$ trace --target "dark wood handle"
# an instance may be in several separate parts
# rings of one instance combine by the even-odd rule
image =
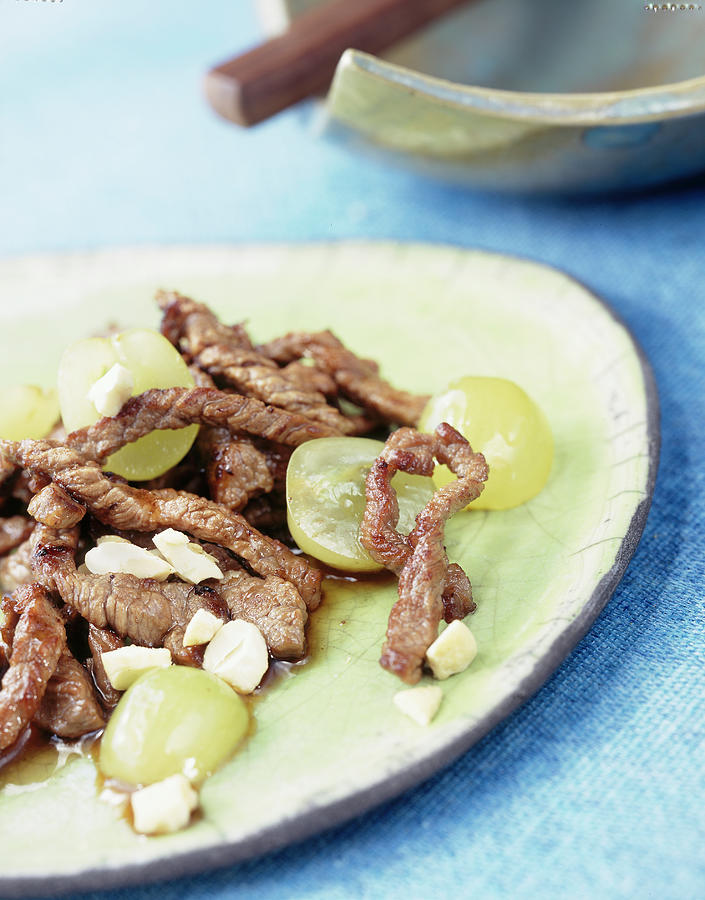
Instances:
[[[287,32],[257,47],[212,69],[207,75],[205,87],[209,102],[220,115],[241,125],[250,125],[269,117],[328,85],[341,55],[348,47],[376,54],[467,0],[335,0],[311,10],[295,20]]]

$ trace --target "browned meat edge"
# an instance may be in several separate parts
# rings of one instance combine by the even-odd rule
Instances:
[[[222,324],[208,307],[180,294],[159,292],[156,299],[165,312],[162,331],[193,362],[213,376],[235,388],[238,392],[283,409],[305,415],[341,433],[347,433],[348,422],[337,408],[328,404],[326,394],[318,390],[311,377],[307,377],[298,369],[281,369],[270,359],[254,349],[241,326],[229,327]]]
[[[387,441],[383,450],[368,474],[366,485],[366,505],[360,529],[361,542],[376,561],[398,575],[411,558],[413,548],[410,538],[403,535],[397,530],[399,515],[396,493],[391,486],[391,479],[400,469],[408,473],[430,477],[434,469],[434,448],[436,441],[434,436],[420,433],[412,429],[402,428],[393,433]],[[475,609],[470,582],[460,565],[450,563],[445,573],[442,596],[445,621],[464,618]]]
[[[388,422],[410,425],[416,425],[428,400],[428,396],[415,395],[395,388],[378,375],[376,364],[358,357],[348,349],[329,331],[314,333],[291,333],[258,347],[261,352],[282,365],[303,357],[311,357],[321,369],[332,376],[341,392],[349,399],[366,410],[370,410]]]
[[[62,529],[71,528],[79,523],[85,515],[85,507],[73,500],[57,485],[50,483],[39,491],[30,501],[27,510],[29,514],[38,522],[52,528]]]
[[[66,646],[60,657],[56,668],[48,683],[39,708],[33,720],[38,725],[53,734],[66,739],[74,739],[104,727],[105,717],[96,697],[87,671]]]
[[[25,516],[21,515],[16,515],[5,518],[0,518],[0,556],[3,556],[18,546],[29,537],[34,527],[34,522]]]
[[[150,492],[114,481],[104,475],[96,463],[86,462],[78,452],[51,442],[26,440],[21,442],[0,441],[0,452],[24,466],[45,474],[62,487],[73,499],[87,507],[102,522],[120,530],[157,531],[171,527],[188,532],[195,538],[218,544],[230,550],[262,576],[273,575],[294,583],[309,609],[315,608],[320,601],[321,573],[277,541],[258,532],[243,517],[199,496],[170,490]]]
[[[124,641],[110,629],[101,629],[89,623],[88,636],[88,643],[92,658],[89,663],[95,685],[102,699],[103,705],[107,710],[115,707],[122,693],[114,688],[108,678],[102,659],[102,653],[111,651],[124,646]]]
[[[483,489],[488,472],[484,456],[472,451],[470,444],[452,427],[444,423],[437,428],[434,436],[422,435],[409,429],[401,429],[390,436],[383,452],[371,469],[367,480],[369,515],[367,507],[361,538],[368,551],[383,556],[388,546],[391,563],[396,567],[404,554],[402,536],[392,534],[388,525],[398,519],[396,500],[389,497],[389,469],[398,469],[417,474],[431,474],[433,455],[458,476],[456,480],[436,491],[430,501],[417,517],[415,526],[407,541],[413,551],[401,568],[399,579],[399,597],[390,614],[380,664],[411,685],[419,680],[426,651],[437,635],[443,608],[442,594],[449,566],[444,546],[444,527],[447,519],[477,497]],[[454,575],[450,586],[463,592],[466,586]],[[379,531],[374,518],[375,508],[379,516]]]
[[[49,681],[57,666],[59,658],[66,644],[66,636],[63,623],[50,602],[47,591],[38,584],[34,583],[19,587],[12,597],[2,599],[0,608],[4,610],[10,607],[18,617],[14,630],[9,667],[3,678],[0,693],[0,750],[4,750],[13,744],[38,711]]]
[[[263,437],[278,443],[295,446],[315,438],[339,435],[338,431],[302,415],[266,405],[258,400],[209,388],[176,388],[150,390],[127,401],[117,416],[102,419],[91,427],[76,431],[68,435],[65,442],[67,446],[82,453],[85,458],[102,462],[123,446],[133,442],[154,430],[178,429],[196,423],[226,428],[233,434],[241,432]]]
[[[122,573],[102,575],[77,572],[74,559],[74,533],[56,531],[38,524],[32,563],[35,571],[53,583],[65,604],[76,610],[89,622],[99,628],[109,628],[143,646],[167,646],[176,662],[186,665],[201,665],[198,651],[183,646],[183,634],[187,624],[198,609],[203,608],[227,621],[227,606],[214,592],[180,582],[163,583]]]

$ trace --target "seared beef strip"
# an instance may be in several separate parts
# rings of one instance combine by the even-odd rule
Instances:
[[[227,429],[217,428],[208,428],[199,437],[199,448],[204,458],[206,477],[211,498],[232,511],[239,512],[252,498],[272,490],[274,483],[264,454],[254,446],[251,437],[234,438]]]
[[[5,658],[5,662],[9,665],[15,628],[19,619],[19,615],[10,596],[5,595],[0,600],[0,644]]]
[[[241,513],[253,527],[268,534],[285,538],[284,531],[287,527],[286,499],[281,492],[277,491],[251,500]]]
[[[360,529],[360,540],[373,558],[398,576],[413,554],[413,546],[409,538],[397,531],[399,515],[396,493],[391,486],[391,479],[400,469],[408,473],[430,477],[434,469],[434,437],[408,428],[400,428],[389,437],[379,457],[368,474],[366,486],[366,505]],[[449,564],[445,575],[442,595],[445,621],[449,622],[457,618],[463,618],[475,609],[470,583],[462,568],[456,564]]]
[[[220,569],[224,574],[233,571],[238,571],[242,569],[242,566],[229,550],[219,545],[208,542],[200,541],[205,552],[212,556],[216,561]],[[216,580],[211,583],[216,585]]]
[[[49,480],[38,474],[19,469],[15,467],[16,475],[11,484],[10,496],[27,506],[34,495],[49,483]]]
[[[164,638],[164,646],[169,649],[175,662],[196,667],[201,666],[203,658],[203,648],[199,646],[184,647],[183,639],[187,625],[198,610],[202,608],[225,621],[229,619],[227,606],[216,590],[206,585],[193,585],[182,582],[167,582],[162,585],[162,589],[169,602],[174,624]],[[221,582],[213,582],[217,585]]]
[[[376,364],[358,357],[344,346],[330,331],[316,333],[291,333],[259,347],[263,354],[283,365],[303,357],[313,358],[317,365],[332,376],[342,394],[364,409],[372,411],[388,422],[416,425],[428,400],[428,396],[418,396],[394,388],[387,382],[379,377]]]
[[[44,441],[25,440],[21,442],[0,441],[0,451],[17,463],[46,475],[92,512],[100,521],[117,529],[156,532],[170,527],[190,533],[195,538],[216,543],[229,549],[262,576],[275,575],[291,582],[297,587],[309,610],[314,609],[320,601],[321,573],[281,544],[257,531],[240,514],[228,512],[221,506],[196,495],[168,490],[152,492],[111,481],[94,462],[85,462],[80,454],[73,450]]]
[[[447,580],[448,562],[444,546],[444,526],[447,519],[477,497],[482,491],[488,472],[484,456],[472,451],[470,444],[452,427],[444,423],[437,427],[434,435],[423,435],[410,429],[401,429],[389,437],[382,455],[377,459],[368,476],[368,501],[371,510],[388,507],[384,492],[389,489],[388,473],[389,467],[419,474],[432,474],[432,455],[457,475],[457,479],[436,491],[430,501],[417,517],[415,526],[407,541],[414,551],[401,570],[399,578],[399,597],[389,616],[387,635],[380,661],[381,665],[411,685],[419,680],[426,651],[437,635],[443,608],[442,592]],[[361,541],[372,555],[387,544],[376,535],[366,507],[365,524],[361,532]],[[391,558],[395,559],[400,547],[400,541],[393,537],[388,543]],[[453,591],[457,588],[457,579],[453,577],[451,583]],[[371,532],[375,539],[369,540]]]
[[[193,378],[195,387],[218,388],[214,380],[208,373],[195,364],[191,364],[189,367],[189,371]]]
[[[0,560],[0,593],[11,593],[19,586],[37,580],[33,574],[31,566],[32,540],[31,535],[12,552]]]
[[[3,678],[0,693],[0,752],[13,744],[37,713],[46,690],[48,682],[56,669],[59,658],[66,644],[66,636],[63,623],[50,602],[47,591],[37,583],[17,588],[13,596],[2,600],[0,608],[11,607],[18,618],[15,626],[8,669]]]
[[[0,455],[0,486],[4,485],[17,471],[17,467],[12,462],[2,455]]]
[[[37,564],[40,559],[44,560],[46,556],[55,557],[59,561],[70,558],[71,566],[75,568],[74,560],[80,537],[80,531],[78,527],[56,529],[37,523],[31,538],[32,550],[31,565],[36,578],[40,580],[45,575],[45,582],[49,590],[54,589],[54,583],[52,575],[53,568]]]
[[[297,369],[293,377],[270,359],[255,350],[248,339],[244,341],[241,327],[230,329],[222,325],[207,307],[179,294],[159,292],[157,296],[158,303],[166,312],[166,320],[162,330],[192,361],[211,375],[225,382],[241,393],[286,410],[304,415],[340,433],[346,433],[347,421],[336,408],[328,405],[325,394],[311,388],[311,379],[305,382]]]
[[[273,483],[264,454],[256,448],[252,437],[247,435],[233,435],[227,429],[203,426],[199,432],[198,447],[204,462],[206,479],[210,497],[233,511],[241,511],[249,499],[271,490]],[[208,373],[193,364],[190,369],[195,381],[196,386],[214,388],[216,384]]]
[[[88,643],[92,658],[88,663],[97,689],[102,699],[103,706],[108,709],[114,708],[119,700],[122,692],[115,689],[108,678],[102,659],[102,653],[111,651],[124,646],[124,641],[110,629],[101,629],[89,623],[88,636]]]
[[[65,646],[54,672],[48,683],[38,711],[35,715],[33,721],[42,728],[62,738],[73,739],[105,727],[105,717],[96,697],[88,674],[83,666]]]
[[[221,344],[206,348],[196,358],[199,365],[215,378],[223,381],[244,395],[256,398],[267,404],[306,416],[341,434],[347,431],[347,423],[343,415],[334,407],[329,405],[325,396],[317,391],[302,389],[300,377],[295,380],[291,378],[271,360],[253,351],[239,350]]]
[[[227,606],[209,590],[201,596],[197,587],[179,582],[163,583],[122,573],[98,575],[77,572],[69,537],[66,533],[38,526],[33,562],[34,569],[52,582],[64,602],[76,610],[90,623],[99,628],[109,628],[140,645],[153,647],[168,646],[176,662],[188,665],[199,664],[190,648],[184,648],[182,641],[184,629],[198,608],[204,608],[227,621]]]
[[[229,572],[222,581],[212,583],[227,604],[232,618],[246,620],[256,625],[262,633],[273,657],[280,659],[300,659],[305,653],[305,626],[307,618],[306,607],[293,585],[277,577],[269,576],[264,579],[251,576],[242,570]]]
[[[82,453],[85,458],[103,462],[115,451],[154,430],[176,429],[197,423],[227,428],[233,434],[244,432],[285,444],[295,446],[315,438],[340,434],[336,430],[301,415],[263,404],[258,400],[207,388],[178,388],[154,389],[128,400],[116,417],[102,419],[93,426],[70,433],[65,442],[67,446]]]
[[[21,515],[15,515],[7,518],[0,518],[0,556],[3,556],[18,546],[29,537],[34,527],[33,520]]]
[[[79,523],[85,515],[85,507],[77,503],[57,485],[50,483],[35,494],[28,506],[28,513],[38,522],[52,528],[61,529],[71,528]]]
[[[301,389],[318,392],[330,400],[334,399],[338,393],[337,385],[331,375],[323,370],[311,359],[297,359],[284,366],[281,371],[289,380],[298,385]]]
[[[157,303],[164,312],[161,331],[167,339],[181,350],[184,355],[191,359],[199,354],[205,348],[221,342],[242,349],[254,349],[244,328],[240,323],[230,327],[223,324],[208,307],[176,292],[160,290],[156,295]]]
[[[159,524],[159,528],[171,527],[184,530],[200,540],[216,543],[230,550],[243,560],[258,574],[264,577],[274,575],[294,584],[309,610],[315,609],[320,601],[321,572],[309,564],[303,557],[295,555],[281,543],[258,532],[241,515],[227,512],[219,505],[185,493],[159,492],[155,498]]]
[[[172,489],[179,490],[184,490],[195,493],[205,493],[205,483],[202,470],[200,456],[193,448],[181,462],[173,466],[163,474],[154,478],[139,483],[141,487],[148,490]],[[205,430],[200,429],[199,436]]]

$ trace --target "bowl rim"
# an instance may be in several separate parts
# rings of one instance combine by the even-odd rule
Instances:
[[[659,121],[670,118],[679,118],[705,112],[705,75],[681,81],[649,87],[610,92],[554,93],[523,92],[462,84],[422,73],[361,51],[347,49],[340,58],[331,89],[331,96],[345,77],[353,70],[360,70],[376,79],[421,95],[433,103],[457,108],[494,118],[562,125],[598,125],[607,127]]]

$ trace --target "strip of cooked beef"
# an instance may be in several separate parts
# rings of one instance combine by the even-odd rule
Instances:
[[[74,450],[45,441],[31,441],[13,442],[0,440],[0,451],[23,466],[45,474],[86,507],[101,521],[117,529],[156,532],[170,527],[187,532],[197,539],[218,544],[230,550],[261,576],[274,575],[294,583],[310,611],[320,603],[321,572],[277,541],[262,534],[254,528],[240,515],[226,510],[218,504],[195,495],[167,490],[150,492],[113,481],[104,475],[97,463],[87,462]]]
[[[159,290],[156,295],[157,303],[164,313],[161,328],[163,334],[188,358],[196,357],[204,348],[219,343],[225,343],[243,349],[254,349],[242,324],[230,326],[224,325],[208,307],[174,291]]]
[[[233,511],[240,511],[251,498],[270,491],[273,485],[265,455],[255,447],[254,438],[245,434],[235,435],[226,429],[203,426],[199,431],[198,446],[205,470],[206,480],[210,497]],[[193,364],[190,369],[197,387],[215,388],[215,383],[209,374]]]
[[[191,364],[189,367],[189,371],[194,380],[194,386],[199,387],[216,388],[217,386],[211,376],[205,371],[195,364]]]
[[[396,389],[378,375],[376,364],[357,356],[343,345],[330,331],[314,333],[291,333],[259,347],[263,354],[284,365],[302,357],[311,357],[318,366],[332,376],[342,394],[365,410],[371,410],[387,422],[416,425],[429,398]]]
[[[321,572],[312,566],[302,557],[296,555],[279,542],[262,534],[251,526],[242,516],[226,511],[219,505],[188,494],[169,492],[159,492],[156,498],[160,528],[172,527],[181,528],[200,540],[218,544],[230,550],[246,562],[253,571],[262,576],[274,575],[294,584],[309,610],[315,609],[320,601]]]
[[[63,623],[50,602],[47,591],[37,583],[19,587],[11,598],[4,598],[2,602],[3,608],[11,605],[18,617],[14,630],[9,666],[3,678],[0,693],[0,751],[10,747],[36,715],[50,679],[56,669],[61,654],[66,644],[66,636]]]
[[[31,569],[32,541],[31,535],[12,552],[0,559],[0,593],[11,593],[21,585],[30,583],[36,579]]]
[[[252,526],[265,533],[284,540],[291,540],[288,530],[285,498],[281,492],[275,491],[269,494],[252,499],[243,510],[242,514]]]
[[[239,570],[243,568],[241,564],[229,550],[219,545],[203,541],[202,540],[201,544],[205,552],[213,556],[220,569],[223,573]]]
[[[75,569],[74,560],[80,538],[80,529],[76,526],[69,528],[57,529],[37,523],[31,538],[32,551],[31,564],[36,578],[46,574],[46,587],[50,590],[55,589],[50,569],[37,565],[37,560],[55,556],[59,562],[70,558],[71,564]]]
[[[33,719],[34,723],[51,733],[66,739],[73,739],[105,727],[105,717],[96,697],[87,671],[65,646],[55,670],[48,683],[39,708]]]
[[[198,608],[203,608],[227,621],[227,608],[221,599],[208,590],[200,592],[198,587],[180,582],[160,582],[123,573],[100,575],[78,572],[75,565],[74,552],[64,533],[38,525],[33,560],[34,569],[52,582],[64,602],[76,610],[90,623],[99,628],[108,628],[142,646],[167,646],[177,662],[187,665],[200,665],[197,652],[183,646],[183,634],[186,626]]]
[[[25,516],[21,515],[16,515],[5,518],[0,518],[0,556],[3,556],[18,546],[29,537],[34,527],[34,522]]]
[[[101,419],[91,427],[72,432],[66,439],[66,445],[83,453],[86,458],[103,461],[120,448],[155,430],[176,429],[195,423],[227,428],[233,434],[244,432],[288,445],[295,446],[315,438],[337,435],[338,431],[301,415],[266,405],[258,400],[207,388],[178,388],[154,389],[128,400],[116,416]]]
[[[229,572],[224,579],[216,584],[216,588],[227,604],[232,618],[243,619],[256,625],[262,633],[272,656],[279,659],[301,659],[305,651],[305,626],[307,619],[307,610],[298,592],[291,583],[270,575],[264,579],[248,575],[244,570]]]
[[[477,497],[482,491],[488,472],[484,456],[473,452],[467,440],[448,424],[444,423],[437,427],[434,435],[422,435],[409,429],[401,429],[390,436],[385,447],[386,452],[374,464],[368,476],[368,493],[374,506],[378,493],[388,481],[387,474],[391,467],[418,474],[429,474],[429,453],[457,475],[456,480],[437,490],[416,519],[416,524],[407,540],[413,551],[401,570],[399,577],[399,598],[391,610],[380,664],[411,685],[419,680],[426,651],[436,637],[443,610],[442,594],[447,575],[448,561],[444,546],[444,527],[447,519]],[[372,529],[369,520],[361,539],[369,552],[379,552],[380,540],[365,542]],[[391,555],[398,551],[399,542],[395,538],[389,542]]]
[[[202,469],[200,455],[193,448],[182,461],[173,466],[160,476],[141,482],[140,486],[148,490],[172,489],[179,490],[184,490],[195,493],[205,493],[206,487]],[[199,430],[199,437],[204,429]]]
[[[330,400],[334,400],[338,393],[338,389],[334,378],[327,372],[322,369],[311,359],[296,359],[284,366],[281,371],[291,381],[298,385],[301,389],[318,392]]]
[[[50,483],[34,495],[28,506],[28,513],[38,522],[52,528],[61,529],[71,528],[79,523],[85,515],[85,507],[76,502],[57,485]]]
[[[273,480],[272,490],[277,491],[284,491],[285,487],[288,463],[292,453],[292,448],[283,444],[258,439],[254,439],[254,445],[263,455],[267,466]]]
[[[184,647],[183,640],[186,628],[191,619],[199,609],[204,609],[226,622],[229,618],[227,606],[217,591],[205,584],[193,585],[180,582],[168,582],[163,584],[163,591],[169,601],[174,623],[164,639],[164,646],[171,651],[173,659],[180,664],[200,667],[203,660],[203,647],[199,646]]]
[[[10,487],[10,496],[19,501],[26,507],[29,503],[33,496],[49,483],[47,479],[37,474],[22,470],[15,467],[15,477],[11,480]]]
[[[436,442],[435,437],[407,428],[400,428],[389,437],[379,457],[369,471],[366,484],[366,505],[360,529],[361,542],[375,560],[398,576],[413,554],[413,546],[410,539],[397,530],[399,515],[396,493],[391,486],[391,479],[400,469],[408,473],[430,477],[434,469],[434,449]],[[475,609],[469,579],[458,564],[449,564],[445,575],[442,596],[445,620],[449,622],[458,618],[463,618]]]
[[[0,487],[4,487],[10,481],[17,471],[17,467],[12,462],[2,455],[0,455]]]
[[[252,498],[268,492],[272,490],[274,483],[265,455],[256,448],[251,438],[245,436],[238,438],[233,436],[227,429],[217,428],[207,428],[199,436],[199,447],[204,461],[206,477],[211,498],[231,510],[237,512],[243,509]]]
[[[203,350],[197,357],[198,364],[215,378],[221,380],[245,395],[285,410],[301,414],[330,428],[341,435],[347,432],[349,423],[338,409],[328,404],[325,395],[317,391],[303,388],[300,377],[295,380],[290,377],[272,361],[254,351],[238,350],[225,345],[214,345]]]
[[[111,651],[124,646],[124,640],[109,629],[101,629],[89,623],[88,634],[88,643],[91,654],[91,659],[88,664],[96,687],[102,700],[103,706],[107,709],[114,708],[123,693],[113,687],[106,673],[102,658],[102,653]]]
[[[311,380],[304,381],[299,371],[295,369],[293,377],[266,356],[257,352],[249,341],[243,339],[243,331],[236,326],[234,331],[223,325],[207,307],[181,295],[158,293],[157,302],[167,312],[163,332],[191,361],[214,377],[233,387],[239,392],[285,410],[302,414],[340,433],[346,433],[348,424],[344,416],[334,407],[328,404],[325,394],[311,387]]]
[[[4,595],[0,600],[0,644],[7,663],[9,664],[15,628],[19,619],[19,614],[16,609],[12,598],[8,595]]]

